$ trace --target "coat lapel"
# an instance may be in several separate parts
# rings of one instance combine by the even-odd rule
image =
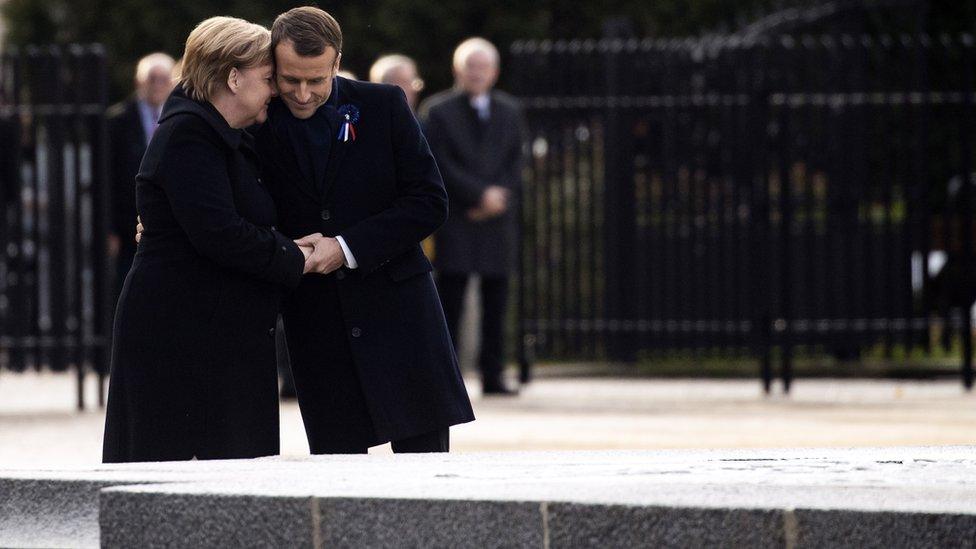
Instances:
[[[342,161],[345,156],[348,149],[354,142],[350,141],[347,142],[336,140],[330,148],[330,152],[323,188],[323,200],[330,195]]]
[[[331,117],[333,134],[330,138],[333,140],[329,149],[329,156],[322,188],[322,200],[327,202],[333,188],[344,158],[350,148],[355,144],[355,140],[344,141],[337,138],[343,121],[339,117],[338,112],[334,110]],[[357,105],[355,99],[348,96],[350,91],[343,77],[336,77],[334,91],[335,97],[334,108],[339,109],[345,104]]]
[[[496,153],[503,142],[505,125],[505,121],[498,108],[497,103],[492,96],[490,106],[490,115],[485,128],[483,128],[483,135],[480,145],[480,157],[485,159],[486,174],[494,171],[495,167],[492,163],[500,161],[499,155]]]
[[[494,145],[495,150],[501,142],[504,136],[505,124],[506,122],[498,107],[498,105],[493,96],[490,105],[490,114],[485,131],[485,141]]]

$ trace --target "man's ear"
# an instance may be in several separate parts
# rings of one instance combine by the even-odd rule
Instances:
[[[333,69],[333,75],[335,75],[340,69],[342,54],[341,52],[338,52],[336,58]]]
[[[228,75],[227,81],[227,85],[232,93],[236,94],[240,88],[240,72],[237,67],[232,67]]]

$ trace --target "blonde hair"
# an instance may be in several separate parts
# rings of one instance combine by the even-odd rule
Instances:
[[[414,61],[410,58],[401,54],[389,54],[381,57],[376,60],[371,67],[369,73],[369,78],[372,83],[391,83],[387,80],[391,72],[395,69],[402,67],[411,68],[416,71],[416,66]]]
[[[490,42],[483,38],[477,37],[473,37],[465,40],[458,45],[454,52],[453,59],[453,68],[457,71],[462,69],[469,56],[477,52],[484,52],[489,55],[496,66],[500,64],[500,57],[497,48]]]
[[[167,72],[172,72],[174,65],[174,59],[165,53],[157,52],[146,55],[138,61],[135,73],[135,79],[139,84],[147,81],[152,70],[157,67],[161,67]]]
[[[174,83],[174,84],[178,84],[181,80],[183,60],[181,57],[180,59],[176,60],[171,71],[171,77]]]
[[[202,22],[192,31],[187,39],[182,62],[180,82],[187,94],[192,98],[199,101],[211,101],[225,83],[232,68],[245,69],[272,63],[272,55],[270,47],[271,37],[268,29],[241,19],[228,17],[213,17]]]

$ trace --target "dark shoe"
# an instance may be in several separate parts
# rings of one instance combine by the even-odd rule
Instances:
[[[516,389],[512,389],[508,387],[501,381],[496,381],[494,382],[484,382],[483,385],[482,394],[486,396],[490,395],[493,396],[517,396],[520,392]]]

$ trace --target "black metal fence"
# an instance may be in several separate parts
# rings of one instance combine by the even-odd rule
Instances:
[[[101,379],[108,367],[107,344],[110,330],[112,279],[105,253],[107,189],[104,164],[106,134],[104,116],[107,98],[105,53],[100,46],[73,46],[64,48],[50,47],[6,51],[0,58],[0,199],[3,209],[0,218],[0,366],[17,371],[48,368],[58,371],[74,368],[78,377],[78,405],[84,407],[83,379],[87,371],[96,371]]]
[[[542,358],[632,361],[678,349],[760,358],[767,391],[776,356],[788,391],[796,350],[850,357],[877,347],[888,357],[927,353],[933,344],[959,347],[964,386],[972,387],[973,221],[974,40],[972,36],[928,36],[808,35],[740,38],[736,36],[681,40],[619,40],[515,43],[510,50],[509,81],[526,108],[531,134],[531,157],[523,200],[524,241],[520,282],[519,332],[526,352]]]

